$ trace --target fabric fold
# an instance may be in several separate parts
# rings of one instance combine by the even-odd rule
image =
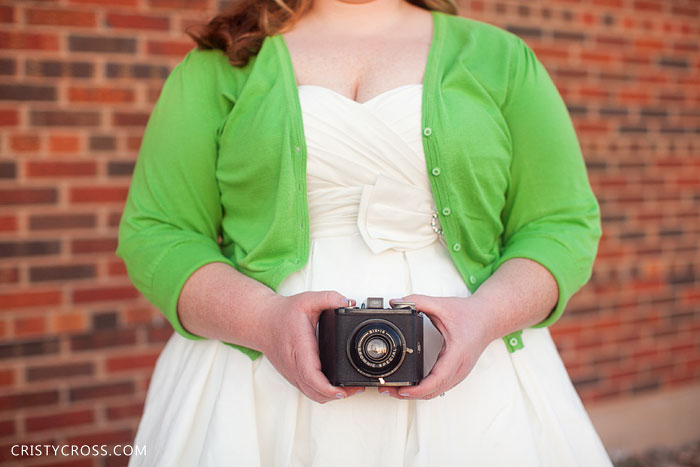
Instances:
[[[363,185],[357,217],[357,226],[363,238],[371,250],[376,254],[391,248],[397,251],[403,251],[422,248],[434,242],[438,236],[431,226],[432,206],[432,195],[419,188],[394,180],[380,173],[374,185]]]

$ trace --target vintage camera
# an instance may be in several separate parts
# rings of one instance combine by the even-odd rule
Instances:
[[[384,308],[384,298],[371,297],[360,307],[354,306],[354,300],[346,307],[324,310],[320,316],[318,332],[320,356],[322,371],[334,386],[408,386],[418,384],[423,377],[423,314],[415,308],[415,304],[408,302],[395,302],[390,309]]]

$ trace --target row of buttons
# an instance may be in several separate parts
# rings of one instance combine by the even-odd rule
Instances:
[[[434,167],[431,171],[433,176],[437,177],[441,174],[441,170],[439,167]],[[423,134],[427,137],[432,136],[432,130],[429,126],[423,129]],[[449,216],[451,213],[451,209],[448,207],[443,207],[442,212],[443,216]],[[453,251],[457,252],[461,250],[461,246],[459,243],[455,243],[452,247]],[[476,281],[475,276],[470,276],[470,281],[473,285]]]

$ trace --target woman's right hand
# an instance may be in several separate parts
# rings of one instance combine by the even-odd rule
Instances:
[[[275,294],[267,300],[267,304],[261,312],[261,329],[260,342],[258,347],[283,377],[309,398],[319,403],[344,398],[362,391],[365,388],[344,388],[332,386],[321,370],[316,332],[317,323],[323,310],[347,306],[347,299],[337,292],[331,291],[305,292],[289,296]]]

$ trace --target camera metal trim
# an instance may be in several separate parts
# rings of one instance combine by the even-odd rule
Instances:
[[[404,334],[398,327],[389,321],[378,318],[363,321],[356,326],[352,331],[346,345],[346,351],[348,359],[357,372],[367,377],[378,379],[387,377],[399,370],[403,363],[408,352],[408,348]],[[392,328],[400,338],[401,353],[398,362],[394,363],[394,358],[390,361],[394,366],[389,372],[378,374],[373,374],[365,371],[358,367],[353,357],[352,352],[356,351],[365,364],[372,365],[372,362],[365,362],[361,352],[354,348],[353,342],[356,340],[355,338],[361,329],[373,323],[376,323],[388,326]],[[360,342],[364,342],[361,338]],[[394,353],[398,353],[396,350]]]

